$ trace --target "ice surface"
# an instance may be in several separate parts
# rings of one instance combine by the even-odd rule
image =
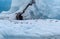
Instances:
[[[39,19],[41,20],[27,20],[21,21],[17,20],[19,21],[15,20],[0,20],[0,39],[60,39],[60,20],[56,20],[50,19],[43,20]]]

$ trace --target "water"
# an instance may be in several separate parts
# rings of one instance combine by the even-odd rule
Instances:
[[[12,0],[0,0],[0,12],[4,11],[8,11],[10,9]]]

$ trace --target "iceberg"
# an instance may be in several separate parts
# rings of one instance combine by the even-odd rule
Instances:
[[[35,5],[34,3],[31,7],[30,5],[29,7],[25,12],[23,15],[24,19],[60,19],[60,0],[35,0]],[[31,0],[12,0],[11,7],[9,11],[4,11],[1,13],[16,13],[24,11],[23,10],[26,6]]]
[[[23,15],[24,16],[24,19],[40,19],[40,18],[44,18],[45,19],[45,18],[49,18],[47,16],[43,15],[43,13],[40,12],[40,8],[38,7],[38,1],[37,0],[35,0],[36,3],[31,6],[29,6],[29,8],[25,12]],[[32,0],[28,1],[28,0],[25,1],[24,0],[12,0],[12,5],[11,5],[11,9],[8,11],[12,13],[22,12],[23,10],[26,6]],[[41,2],[42,3],[42,1]],[[39,2],[40,2],[40,1]],[[40,3],[39,3],[40,4]],[[45,7],[44,7],[45,8]],[[32,15],[33,14],[33,15]]]

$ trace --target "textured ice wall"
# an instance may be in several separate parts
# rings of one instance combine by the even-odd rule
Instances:
[[[36,6],[37,5],[38,6],[40,13],[42,13],[50,18],[56,19],[60,19],[59,17],[60,15],[60,0],[40,0],[38,1],[36,0],[37,2]]]
[[[48,18],[55,19],[60,19],[60,0],[35,0],[36,4],[33,5],[29,7],[23,15],[24,17],[24,19],[37,19],[42,18],[47,19],[45,18],[50,19]],[[30,1],[31,0],[12,0],[11,10],[10,8],[10,10],[6,12],[1,12],[4,13],[11,13],[22,12],[22,11]]]
[[[35,6],[34,4],[33,6],[30,10],[30,12],[33,18],[34,15],[35,18],[42,18],[46,19],[44,18],[50,19],[48,18],[55,19],[60,19],[60,0],[35,0],[36,2]],[[31,9],[32,9],[32,10],[31,11]],[[33,12],[33,15],[32,14]]]
[[[13,13],[17,11],[18,12],[19,10],[19,12],[23,10],[27,4],[28,4],[29,0],[12,0],[11,10],[10,8],[9,12]]]

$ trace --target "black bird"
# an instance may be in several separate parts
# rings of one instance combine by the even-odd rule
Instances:
[[[16,20],[23,20],[23,17],[21,13],[16,13]]]

